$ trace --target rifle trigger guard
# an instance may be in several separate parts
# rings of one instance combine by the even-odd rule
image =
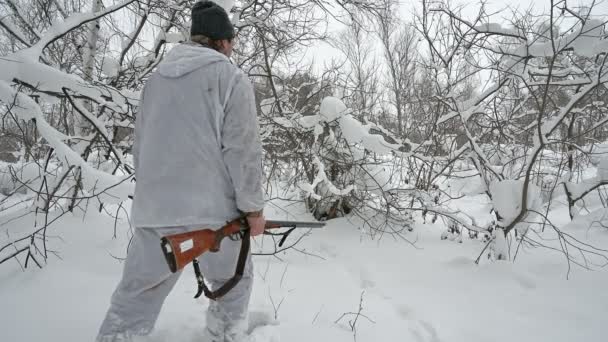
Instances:
[[[244,231],[239,231],[239,232],[229,235],[228,238],[232,241],[239,241],[243,239],[244,235]]]

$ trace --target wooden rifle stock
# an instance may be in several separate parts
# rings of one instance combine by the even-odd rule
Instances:
[[[240,217],[229,222],[225,225],[217,230],[206,228],[193,231],[165,236],[161,238],[161,247],[168,265],[172,273],[182,269],[188,264],[205,252],[215,252],[219,251],[222,240],[226,237],[234,236],[249,229],[247,221],[244,217]],[[292,228],[285,233],[281,244],[293,229],[298,228],[320,228],[326,225],[322,222],[281,221],[280,221],[274,220],[266,220],[265,229],[288,228]]]

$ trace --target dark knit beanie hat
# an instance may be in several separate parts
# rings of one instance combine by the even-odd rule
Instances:
[[[233,39],[235,34],[233,26],[229,19],[228,15],[222,7],[211,1],[204,0],[198,2],[192,7],[191,16],[192,20],[191,27],[191,36],[198,35],[203,35],[213,40]]]

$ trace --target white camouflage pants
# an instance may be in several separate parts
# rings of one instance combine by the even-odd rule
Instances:
[[[100,342],[117,342],[130,341],[135,336],[148,335],[153,329],[164,301],[180,276],[182,272],[171,273],[164,258],[160,245],[160,236],[188,231],[188,227],[176,227],[174,228],[137,228],[127,255],[121,280],[111,298],[111,305],[101,326],[96,341]],[[247,314],[253,279],[253,266],[249,254],[243,277],[235,287],[224,296],[215,301],[210,301],[206,317],[205,342],[237,342],[248,329]],[[217,289],[234,275],[241,242],[223,239],[219,253],[204,253],[199,259],[201,271],[211,290]]]

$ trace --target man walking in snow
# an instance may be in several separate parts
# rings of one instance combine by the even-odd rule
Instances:
[[[220,227],[241,213],[246,213],[252,236],[260,235],[264,229],[261,157],[262,153],[252,84],[244,73],[230,62],[235,31],[224,9],[211,1],[200,1],[192,7],[191,40],[173,48],[149,79],[142,92],[135,128],[134,158],[136,185],[132,209],[135,232],[124,267],[122,278],[111,298],[111,304],[97,336],[97,342],[128,341],[134,336],[150,334],[154,326],[164,301],[178,279],[180,272],[171,274],[160,248],[161,236],[208,227]],[[247,315],[253,276],[251,257],[249,253],[244,274],[236,287],[217,300],[210,302],[207,313],[206,342],[236,342],[247,330]],[[203,254],[199,260],[201,270],[212,290],[219,287],[232,277],[241,242],[224,239],[219,252]]]

